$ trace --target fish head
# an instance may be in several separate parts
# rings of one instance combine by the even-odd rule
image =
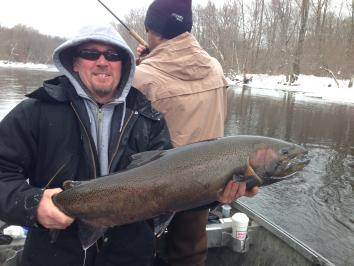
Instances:
[[[303,169],[310,161],[307,155],[308,151],[304,148],[298,145],[286,142],[282,141],[270,144],[265,144],[257,145],[254,151],[249,158],[249,165],[260,179],[263,186],[264,185],[271,184],[288,178],[297,172]]]

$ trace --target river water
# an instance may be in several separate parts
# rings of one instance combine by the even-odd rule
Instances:
[[[282,228],[336,265],[354,265],[354,113],[354,105],[343,105],[331,103],[324,103],[304,102],[297,99],[297,94],[292,92],[279,92],[279,97],[273,97],[259,96],[256,89],[242,88],[229,88],[228,95],[229,104],[226,126],[226,135],[248,134],[275,137],[303,145],[307,148],[312,159],[309,165],[305,169],[290,180],[278,183],[262,188],[256,197],[241,199],[251,208]],[[0,121],[9,110],[24,98],[25,94],[40,86],[44,80],[56,75],[57,73],[34,70],[0,68]]]

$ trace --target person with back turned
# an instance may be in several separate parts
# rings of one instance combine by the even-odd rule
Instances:
[[[82,248],[78,234],[78,224],[58,209],[52,202],[52,196],[60,192],[63,182],[67,180],[89,180],[125,169],[130,162],[132,154],[150,150],[171,148],[169,133],[163,116],[153,108],[144,95],[131,86],[135,70],[135,57],[125,42],[112,26],[84,27],[77,36],[63,43],[54,51],[54,63],[63,75],[44,82],[42,87],[29,94],[27,99],[16,106],[0,123],[0,219],[8,223],[29,227],[22,258],[22,266],[81,266],[152,265],[154,246],[153,232],[147,222],[142,221],[108,229],[103,238],[87,250],[86,255]],[[51,229],[61,229],[55,241],[51,237]]]
[[[171,136],[173,147],[179,147],[191,143],[224,136],[224,125],[226,113],[226,95],[227,85],[221,65],[203,49],[195,38],[190,32],[192,28],[192,17],[191,0],[156,0],[149,6],[145,19],[145,26],[147,34],[150,53],[143,57],[137,68],[133,84],[137,89],[143,92],[157,110],[164,114]],[[167,240],[168,264],[185,266],[200,265],[205,265],[207,254],[207,237],[205,228],[207,223],[209,209],[205,207],[176,213],[168,227]],[[224,189],[224,193],[219,199],[220,203],[229,203],[237,198],[245,195],[252,196],[257,193],[257,187],[247,192],[245,182],[238,183],[230,181]],[[145,54],[144,47],[140,46],[137,51],[139,55]]]

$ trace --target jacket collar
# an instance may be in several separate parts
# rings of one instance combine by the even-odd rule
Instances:
[[[27,97],[37,99],[46,102],[68,102],[74,97],[78,97],[76,91],[69,81],[65,76],[59,76],[52,79],[43,82],[43,86],[32,92],[26,95]]]
[[[46,102],[61,102],[63,103],[76,102],[81,99],[72,85],[68,78],[64,76],[59,76],[55,78],[43,82],[43,86],[39,88],[31,93],[26,95],[27,97],[37,99]],[[145,116],[155,120],[155,119],[159,119],[163,116],[153,108],[152,108],[150,103],[144,95],[136,89],[132,87],[127,97],[126,101],[127,107],[131,110],[135,110],[139,112]]]

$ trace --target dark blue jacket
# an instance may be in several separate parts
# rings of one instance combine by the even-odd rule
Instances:
[[[10,112],[0,123],[0,219],[10,224],[16,224],[30,227],[24,253],[24,265],[83,265],[84,254],[76,235],[77,231],[75,223],[67,229],[60,233],[58,240],[54,244],[50,244],[49,231],[36,224],[36,211],[44,188],[50,188],[61,187],[65,180],[86,180],[98,177],[99,167],[95,146],[90,133],[89,119],[83,101],[78,95],[66,77],[62,76],[45,82],[44,86],[28,95],[29,99],[23,101]],[[121,106],[117,104],[113,117],[111,131],[109,154],[110,172],[114,172],[124,169],[130,162],[130,158],[132,154],[149,150],[171,148],[169,133],[164,119],[161,114],[153,109],[149,101],[139,92],[132,87],[126,99],[126,114],[122,132],[120,132]],[[100,248],[99,254],[105,253],[105,258],[98,256],[99,265],[144,265],[149,261],[152,254],[152,247],[153,235],[146,223],[142,222],[113,229],[108,232],[108,238]],[[89,250],[86,265],[93,265],[94,258],[97,254],[96,248],[92,246]],[[109,259],[111,255],[111,264],[104,260]],[[111,254],[111,248],[115,251]]]

